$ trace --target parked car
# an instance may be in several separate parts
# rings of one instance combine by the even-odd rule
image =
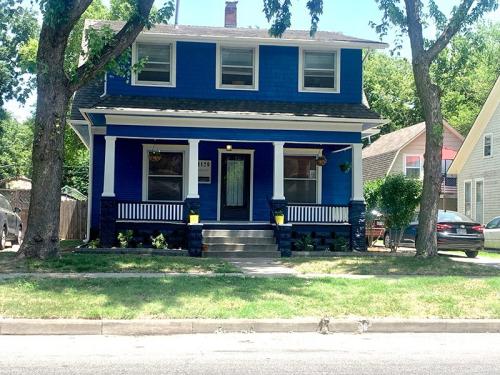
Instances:
[[[500,216],[490,221],[485,227],[484,232],[484,242],[485,240],[484,247],[486,249],[495,249],[500,250]]]
[[[19,207],[13,209],[8,201],[4,196],[0,194],[0,250],[5,249],[7,241],[9,241],[13,244],[19,244],[22,242],[23,234],[23,227],[21,219],[18,214],[20,211]]]
[[[438,221],[436,229],[437,233],[438,250],[443,251],[464,251],[468,258],[475,258],[484,245],[484,241],[483,226],[460,213],[453,211],[438,210]],[[416,239],[418,235],[418,213],[406,229],[405,229],[400,244],[402,246],[415,247]],[[391,241],[395,240],[395,233],[391,235],[391,231],[386,229],[384,236],[384,245],[390,248]]]

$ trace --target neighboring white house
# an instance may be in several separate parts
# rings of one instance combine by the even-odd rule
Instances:
[[[487,223],[493,218],[500,215],[500,83],[500,78],[498,78],[495,85],[450,168],[449,173],[458,174],[458,207],[459,211],[481,223]]]

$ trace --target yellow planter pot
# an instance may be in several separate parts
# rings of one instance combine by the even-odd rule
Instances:
[[[284,215],[275,215],[275,220],[276,224],[281,225],[285,224],[284,223]]]
[[[189,223],[192,224],[198,224],[199,222],[199,215],[189,215]]]

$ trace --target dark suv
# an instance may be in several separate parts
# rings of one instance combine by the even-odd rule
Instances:
[[[5,249],[7,241],[11,241],[12,244],[20,244],[22,241],[23,228],[21,219],[18,214],[21,211],[18,207],[13,210],[9,202],[4,196],[0,194],[0,227],[1,231],[0,236],[0,250]]]

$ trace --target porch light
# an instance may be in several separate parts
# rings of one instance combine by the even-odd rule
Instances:
[[[226,147],[226,151],[232,151],[233,149],[232,145],[231,144],[227,144]]]
[[[316,164],[317,166],[321,166],[321,167],[326,165],[327,164],[327,160],[325,156],[323,155],[319,155],[316,159]]]

